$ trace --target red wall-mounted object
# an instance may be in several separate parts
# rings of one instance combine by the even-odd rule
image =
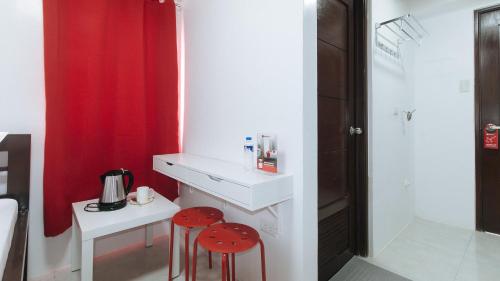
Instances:
[[[484,128],[483,133],[483,137],[484,147],[485,149],[498,150],[499,148],[499,135],[498,130],[494,129],[495,130],[490,130],[487,128],[491,125],[488,125]]]

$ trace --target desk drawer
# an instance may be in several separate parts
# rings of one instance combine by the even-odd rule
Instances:
[[[163,161],[158,159],[154,159],[153,162],[153,169],[156,171],[175,179],[180,181],[184,181],[185,179],[186,169],[184,168],[168,162]]]
[[[251,206],[252,199],[252,195],[251,188],[227,181],[223,179],[197,172],[192,170],[186,169],[185,172],[185,179],[197,187],[204,190],[209,193],[215,196],[219,197],[223,199],[228,199],[237,201],[247,206]]]

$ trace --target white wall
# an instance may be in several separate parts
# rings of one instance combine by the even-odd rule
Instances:
[[[2,34],[2,42],[0,46],[0,112],[0,130],[15,133],[32,133],[32,162],[31,195],[30,206],[31,210],[29,251],[30,275],[41,272],[43,268],[57,262],[56,254],[59,250],[54,240],[43,239],[42,186],[42,166],[45,124],[44,125],[45,111],[43,64],[42,9],[42,1],[34,0],[22,0],[20,1],[2,1],[0,5],[0,34]],[[54,246],[52,254],[46,250],[48,246]]]
[[[373,51],[369,52],[371,56],[371,90],[369,94],[370,105],[369,112],[369,166],[370,188],[370,229],[371,255],[376,256],[414,217],[414,197],[413,174],[413,124],[405,121],[402,111],[412,110],[414,106],[412,84],[413,49],[411,45],[404,45],[401,61],[396,60],[374,46],[374,40],[375,24],[384,21],[400,16],[408,12],[408,6],[404,2],[397,0],[372,0],[371,5],[371,24],[372,34],[371,39]],[[409,186],[404,183],[410,182]]]
[[[415,12],[425,17],[422,23],[428,30],[430,34],[416,53],[415,76],[415,98],[417,107],[415,154],[416,200],[416,214],[421,218],[470,229],[475,229],[475,160],[474,133],[475,129],[474,118],[474,10],[480,8],[500,3],[496,1],[448,1],[439,5],[432,3],[425,5],[417,1],[412,5]],[[466,93],[461,93],[458,88],[461,80],[470,81],[470,90]]]
[[[280,157],[280,170],[294,175],[294,199],[280,205],[278,210],[280,215],[281,235],[276,238],[261,232],[267,249],[268,269],[268,279],[277,281],[300,280],[314,280],[317,273],[317,191],[316,176],[316,32],[315,1],[290,0],[258,1],[237,0],[233,1],[211,0],[206,1],[184,0],[184,16],[186,75],[186,98],[184,152],[236,162],[242,162],[242,148],[244,135],[254,135],[258,132],[269,132],[277,134]],[[229,205],[224,211],[229,220],[249,224],[258,229],[262,220],[275,220],[265,209],[253,214]],[[238,274],[242,280],[259,280],[259,259],[256,250],[238,257]],[[182,191],[181,206],[208,205],[224,208],[223,202],[199,192],[190,193],[186,186]]]
[[[42,0],[17,0],[15,1],[0,1],[0,33],[2,37],[0,48],[0,131],[7,131],[13,133],[27,133],[32,134],[32,154],[30,204],[29,255],[29,264],[28,275],[30,279],[51,280],[50,277],[60,272],[53,272],[60,269],[61,274],[67,274],[69,267],[69,250],[70,230],[55,238],[45,238],[43,233],[43,202],[42,193],[43,163],[45,128],[45,110],[43,56],[43,35]],[[142,242],[144,237],[143,230],[131,231],[121,235],[116,239],[111,238],[97,241],[96,246],[96,255],[101,255],[134,243]],[[158,225],[155,234],[160,235],[166,231],[166,226]],[[0,188],[5,188],[4,177],[0,177]]]

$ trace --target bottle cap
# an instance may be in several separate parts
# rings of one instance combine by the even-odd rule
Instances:
[[[245,138],[248,142],[248,140],[252,140],[252,137],[248,137],[248,136]]]

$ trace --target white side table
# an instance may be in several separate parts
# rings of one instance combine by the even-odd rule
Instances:
[[[156,192],[154,201],[146,205],[141,206],[128,204],[125,208],[119,210],[107,212],[85,212],[84,207],[89,203],[94,203],[98,201],[97,199],[74,203],[72,204],[73,214],[71,249],[71,271],[76,271],[81,269],[81,281],[89,281],[93,280],[93,265],[94,239],[107,235],[142,226],[146,226],[146,247],[152,246],[153,242],[153,223],[165,220],[170,220],[181,208]],[[176,228],[174,242],[173,265],[173,276],[179,276],[179,243],[180,239],[179,232],[179,228]]]

